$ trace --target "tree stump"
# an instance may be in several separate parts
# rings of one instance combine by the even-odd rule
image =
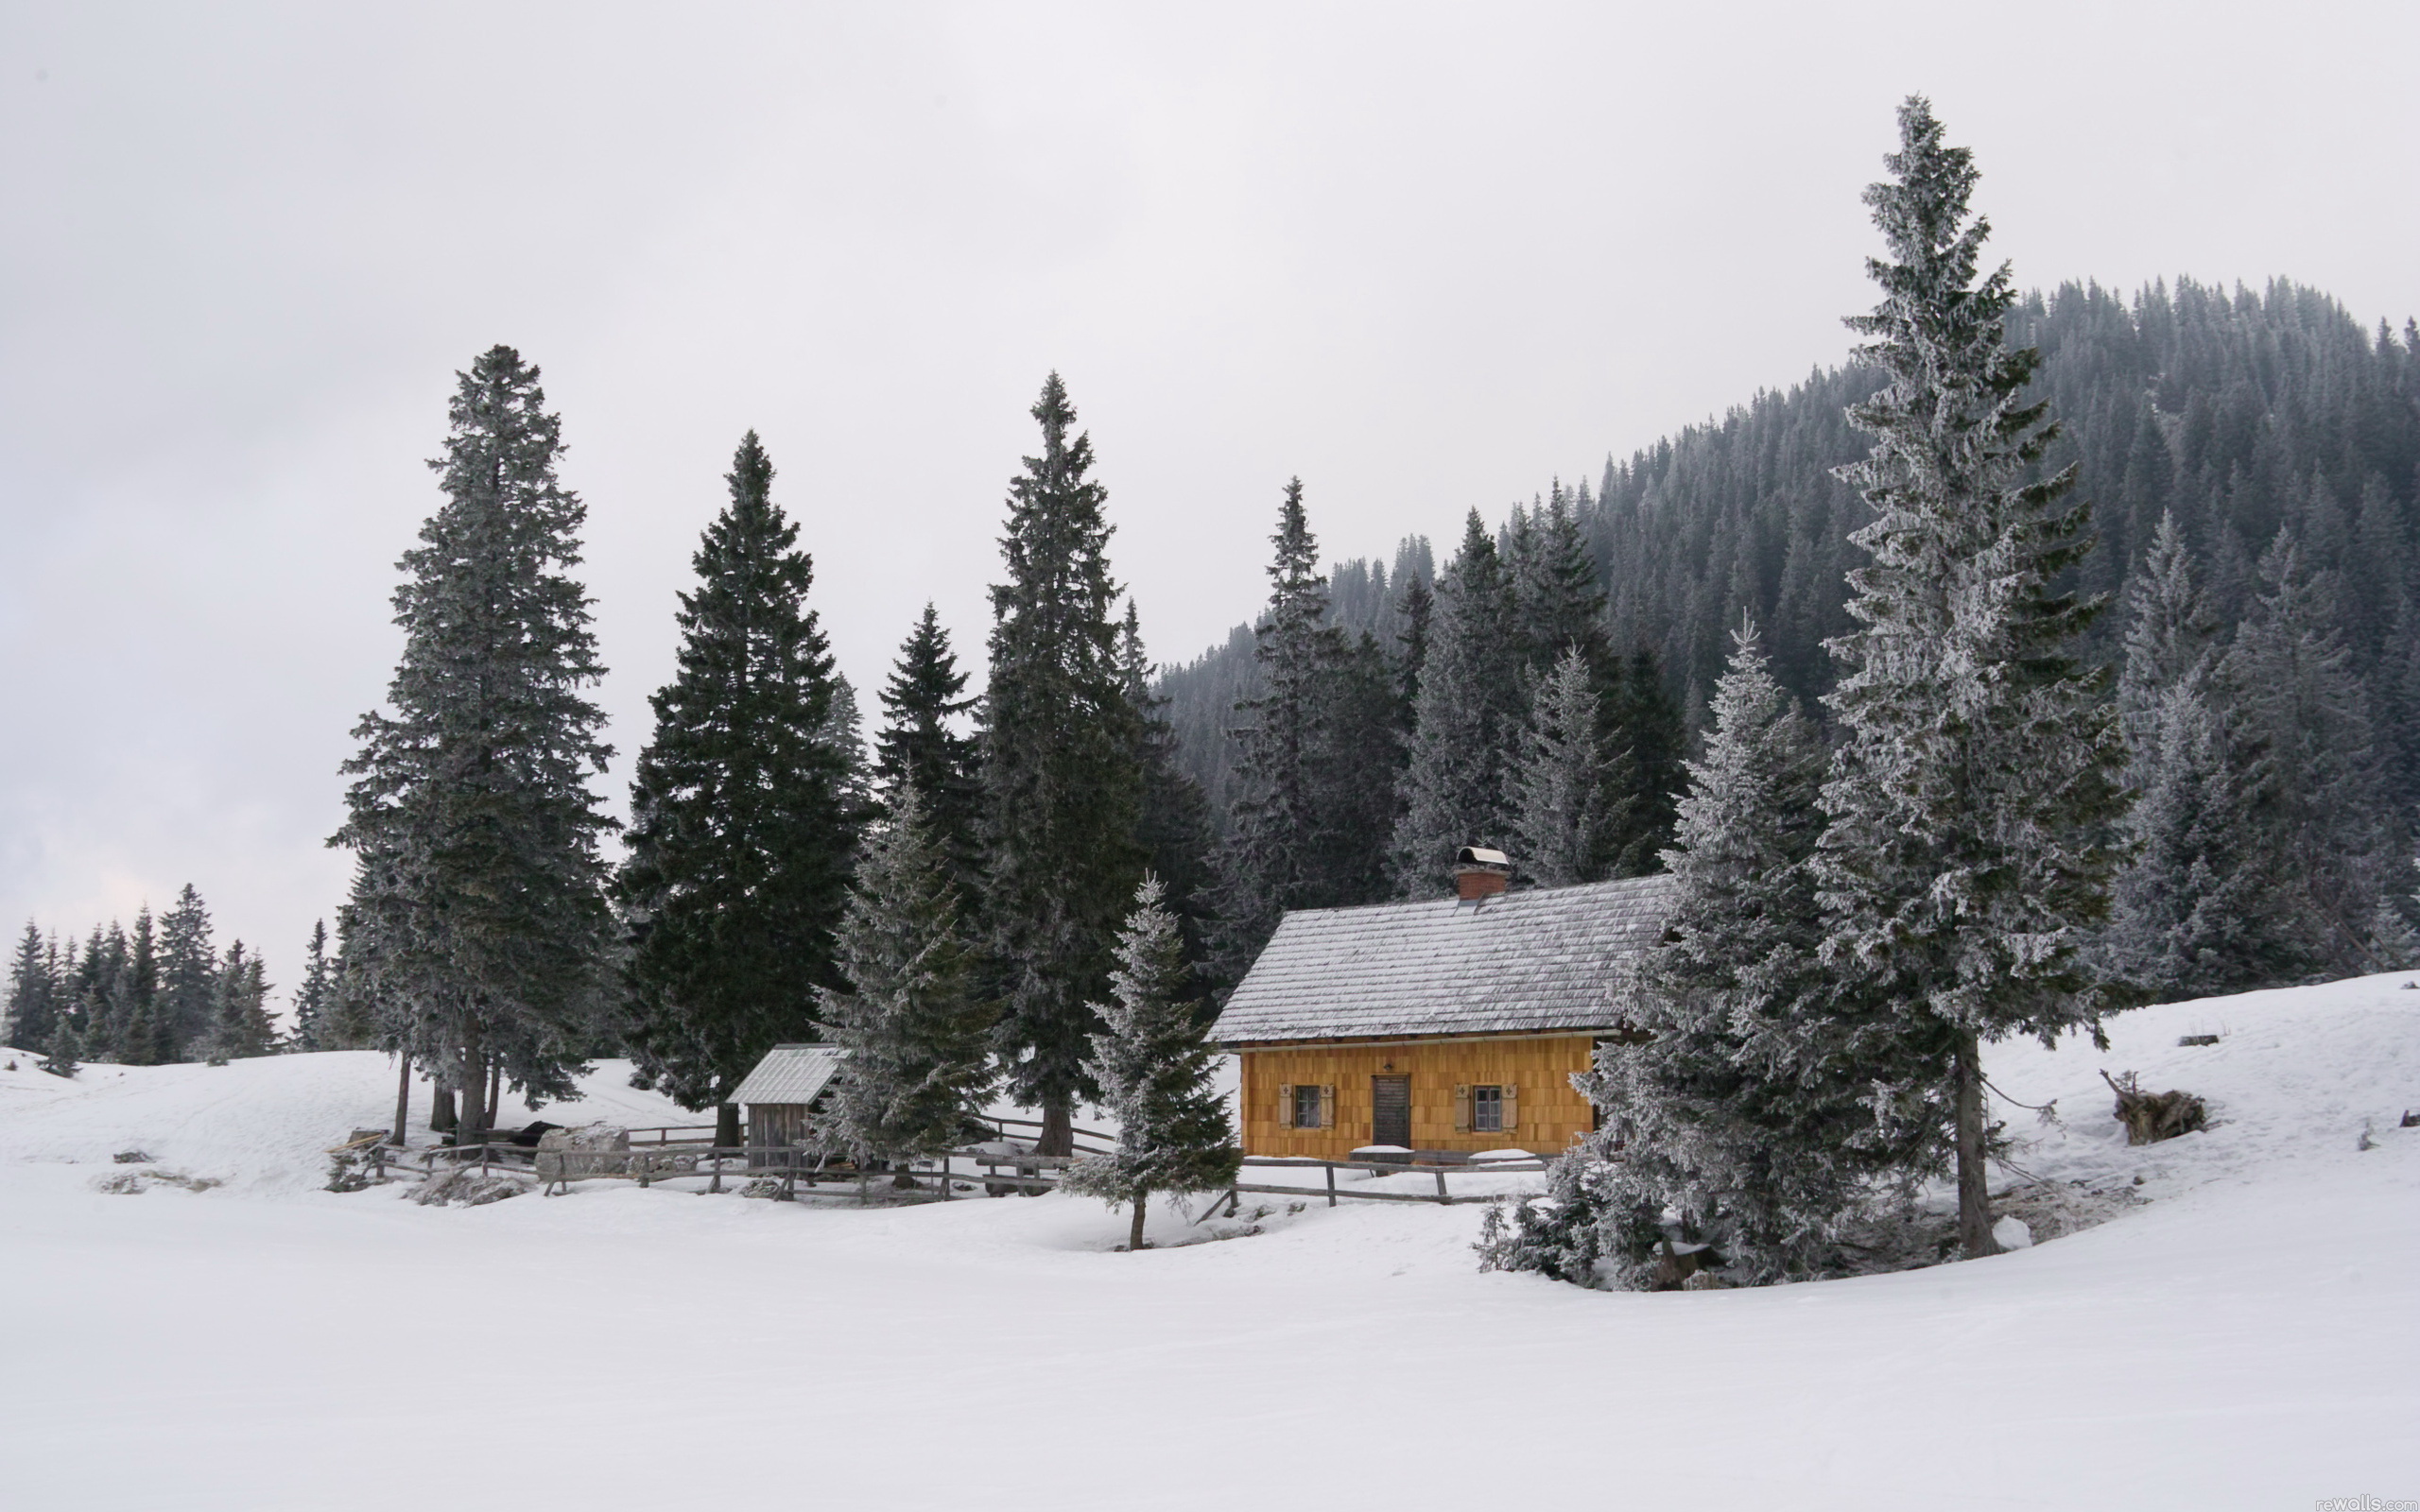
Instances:
[[[2129,1072],[2113,1080],[2104,1070],[2100,1074],[2118,1096],[2113,1116],[2126,1127],[2130,1145],[2140,1145],[2164,1141],[2205,1127],[2207,1108],[2199,1096],[2176,1090],[2155,1094],[2141,1091],[2135,1073]]]

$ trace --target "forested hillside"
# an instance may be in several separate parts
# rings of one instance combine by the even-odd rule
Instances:
[[[2037,389],[2065,427],[2042,465],[2077,464],[2103,541],[2079,570],[2084,591],[2120,595],[2141,566],[2162,510],[2173,510],[2221,626],[2240,623],[2253,602],[2258,560],[2284,526],[2296,534],[2381,740],[2395,806],[2408,808],[2420,769],[2420,683],[2411,607],[2415,493],[2420,488],[2420,328],[2366,330],[2331,297],[2287,282],[2229,292],[2187,281],[2143,289],[2131,302],[2094,284],[2027,298],[2009,322],[2012,342],[2039,345],[2045,356]],[[1804,699],[1822,693],[1832,678],[1823,641],[1847,630],[1845,573],[1860,556],[1846,538],[1870,518],[1865,503],[1833,471],[1867,455],[1844,410],[1878,387],[1879,375],[1855,365],[1811,375],[1606,467],[1598,484],[1560,491],[1581,524],[1606,596],[1608,627],[1616,647],[1652,649],[1694,729],[1743,609],[1764,626],[1776,677]],[[1256,691],[1250,629],[1241,626],[1224,643],[1162,678],[1185,768],[1202,783],[1222,821],[1232,794],[1234,703]],[[1331,571],[1333,615],[1352,634],[1370,627],[1388,644],[1401,628],[1394,602],[1408,575],[1433,576],[1426,541],[1406,541],[1392,563],[1349,559]],[[2113,658],[2127,617],[2113,611],[2091,631],[2094,654]]]

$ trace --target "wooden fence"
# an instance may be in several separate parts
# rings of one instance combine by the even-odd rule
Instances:
[[[383,1143],[367,1146],[376,1179],[427,1178],[447,1165],[459,1170],[475,1162],[482,1176],[504,1172],[544,1177],[548,1195],[580,1179],[635,1179],[643,1187],[666,1180],[707,1176],[709,1193],[720,1193],[726,1166],[736,1162],[742,1176],[779,1180],[778,1199],[793,1201],[802,1179],[810,1187],[821,1181],[854,1182],[862,1199],[875,1176],[900,1174],[935,1180],[941,1200],[950,1200],[958,1183],[981,1184],[989,1194],[1054,1189],[1064,1167],[1105,1150],[1081,1148],[1069,1156],[1044,1156],[1027,1152],[961,1147],[886,1174],[833,1160],[828,1153],[807,1149],[715,1145],[709,1125],[667,1125],[626,1131],[632,1136],[629,1149],[544,1151],[502,1138],[404,1151]],[[1239,1180],[1221,1190],[1204,1218],[1223,1208],[1236,1212],[1243,1194],[1323,1198],[1331,1208],[1342,1199],[1453,1205],[1492,1200],[1495,1194],[1451,1191],[1448,1175],[1535,1175],[1547,1169],[1544,1159],[1478,1161],[1409,1159],[1400,1161],[1356,1161],[1304,1158],[1246,1156],[1243,1171],[1285,1169],[1321,1170],[1322,1186]],[[1426,1174],[1433,1178],[1434,1192],[1367,1191],[1338,1183],[1339,1171],[1368,1173],[1372,1178]],[[1028,1120],[985,1120],[993,1124],[1037,1125]],[[706,1139],[670,1137],[707,1129]],[[1098,1131],[1080,1130],[1086,1138],[1105,1140]],[[978,1169],[956,1170],[959,1161]]]

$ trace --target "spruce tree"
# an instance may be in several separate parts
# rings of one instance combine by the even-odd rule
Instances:
[[[997,1078],[991,1057],[992,1009],[976,995],[959,900],[949,858],[929,828],[920,789],[904,782],[885,792],[889,816],[871,835],[838,936],[837,961],[845,988],[820,988],[818,1015],[823,1036],[850,1052],[835,1076],[828,1128],[857,1160],[904,1160],[934,1156],[959,1143],[970,1118],[981,1111]]]
[[[1119,675],[1134,717],[1135,759],[1141,776],[1136,841],[1148,870],[1165,880],[1168,904],[1181,922],[1186,962],[1199,969],[1204,965],[1217,899],[1213,872],[1213,827],[1208,803],[1198,783],[1180,768],[1174,732],[1164,713],[1168,700],[1153,690],[1154,666],[1149,660],[1140,635],[1138,610],[1130,597],[1120,628]]]
[[[328,953],[328,934],[324,920],[316,920],[308,942],[302,978],[294,994],[290,1047],[298,1053],[353,1047],[337,1037],[333,997],[333,963]]]
[[[1512,819],[1506,793],[1525,715],[1518,675],[1522,662],[1511,599],[1495,542],[1473,509],[1459,554],[1439,579],[1401,792],[1402,815],[1395,829],[1391,854],[1397,892],[1405,898],[1433,897],[1450,887],[1450,863],[1462,846],[1502,847],[1510,842]]]
[[[204,1053],[213,1031],[217,996],[216,963],[208,911],[197,889],[189,882],[181,889],[175,905],[161,917],[155,1013],[173,1059],[193,1058]]]
[[[275,1031],[267,1007],[268,988],[263,962],[239,941],[233,942],[217,973],[218,993],[208,1054],[209,1063],[222,1066],[232,1059],[268,1055],[274,1047]]]
[[[56,1021],[44,1047],[43,1058],[39,1062],[39,1069],[55,1075],[71,1078],[78,1074],[83,1054],[82,1039],[77,1027],[75,1014],[62,1012]]]
[[[741,439],[726,480],[730,501],[705,530],[692,562],[699,581],[680,598],[681,646],[675,678],[652,696],[656,728],[635,768],[627,858],[614,883],[629,929],[625,1036],[638,1086],[659,1088],[686,1108],[717,1110],[717,1145],[736,1146],[741,1129],[730,1093],[774,1044],[808,1036],[820,989],[838,984],[832,958],[856,849],[860,800],[856,794],[854,711],[836,716],[838,683],[826,637],[808,603],[813,560],[797,547],[798,526],[770,496],[774,469],[752,430]]]
[[[955,723],[976,706],[977,699],[963,695],[968,676],[959,668],[946,630],[942,627],[930,602],[902,646],[889,680],[879,696],[886,718],[877,739],[876,777],[886,794],[911,787],[917,792],[926,829],[947,860],[962,900],[975,898],[980,876],[979,829],[982,799],[975,739],[959,732]]]
[[[1190,998],[1176,919],[1156,878],[1147,877],[1135,894],[1134,908],[1120,935],[1110,1005],[1095,1006],[1104,1028],[1092,1036],[1087,1069],[1119,1130],[1114,1153],[1085,1159],[1068,1169],[1062,1189],[1131,1208],[1129,1252],[1142,1249],[1147,1206],[1152,1193],[1176,1194],[1221,1189],[1234,1181],[1242,1158],[1223,1099],[1212,1083],[1217,1052],[1203,1038],[1204,1025]]]
[[[2289,899],[2284,898],[2258,821],[2267,766],[2241,761],[2224,725],[2214,679],[2213,627],[2173,514],[2163,514],[2132,593],[2134,613],[2125,637],[2118,700],[2130,746],[2129,780],[2137,796],[2125,824],[2133,856],[2114,882],[2108,949],[2112,970],[2164,1001],[2234,991],[2294,978],[2311,958]]]
[[[2252,610],[2230,648],[2221,670],[2242,739],[2263,766],[2263,822],[2274,875],[2285,885],[2301,936],[2314,957],[2341,975],[2377,970],[2366,948],[2388,841],[2375,742],[2361,688],[2350,671],[2350,653],[2335,625],[2332,575],[2308,568],[2290,527],[2282,527],[2259,560]]]
[[[1602,1112],[1599,1130],[1558,1163],[1558,1211],[1515,1211],[1513,1228],[1492,1236],[1492,1263],[1582,1280],[1599,1255],[1611,1260],[1623,1284],[1648,1286],[1670,1220],[1691,1240],[1708,1242],[1740,1278],[1765,1282],[1821,1269],[1827,1236],[1855,1205],[1863,1182],[1899,1152],[1867,1106],[1875,1075],[1886,1073],[1895,1026],[1827,993],[1817,957],[1825,931],[1810,863],[1820,833],[1824,747],[1811,723],[1774,678],[1753,627],[1743,625],[1712,701],[1704,755],[1692,764],[1668,864],[1674,897],[1666,931],[1618,981],[1613,1005],[1627,1032],[1603,1043],[1582,1088]]]
[[[2051,1040],[2069,1027],[2094,1028],[2112,1001],[2090,977],[2081,948],[2106,913],[2110,828],[2123,809],[2117,775],[2124,755],[2101,678],[2078,662],[2071,648],[2102,604],[2054,592],[2052,582],[2089,552],[2088,508],[2062,507],[2074,471],[2027,481],[2056,431],[2044,403],[2024,401],[2040,354],[2004,339],[2014,296],[2006,265],[1977,281],[1978,257],[1989,226],[1967,211],[1977,175],[1967,150],[1948,147],[1926,100],[1912,95],[1900,110],[1901,149],[1887,160],[1893,177],[1866,192],[1893,259],[1868,264],[1885,297],[1873,314],[1849,322],[1870,340],[1859,351],[1892,381],[1850,416],[1876,441],[1869,458],[1843,474],[1861,489],[1876,518],[1851,538],[1871,558],[1852,574],[1854,631],[1827,644],[1846,674],[1827,698],[1843,735],[1822,798],[1830,823],[1816,861],[1831,920],[1824,958],[1864,1000],[1892,1013],[1924,1071],[1902,1093],[1927,1100],[1954,1151],[1960,1198],[1959,1240],[1969,1256],[1993,1253],[1979,1043],[2022,1031]]]
[[[1327,579],[1318,570],[1318,549],[1303,502],[1301,478],[1288,481],[1279,510],[1268,605],[1254,631],[1260,691],[1236,704],[1235,769],[1238,785],[1220,864],[1222,977],[1237,981],[1288,910],[1330,903],[1323,868],[1326,833],[1333,817],[1324,782],[1336,713],[1334,692],[1345,650],[1340,633],[1328,623]]]
[[[382,711],[358,724],[346,821],[331,843],[354,850],[360,863],[340,931],[354,973],[398,1047],[436,1070],[465,1100],[458,1121],[475,1137],[489,1125],[485,1097],[492,1062],[533,1098],[569,1096],[579,1053],[603,1019],[612,929],[599,836],[613,826],[585,780],[603,771],[612,750],[596,737],[605,716],[581,692],[600,679],[587,594],[573,576],[585,506],[558,481],[561,421],[544,410],[538,370],[500,345],[458,376],[444,455],[431,462],[446,499],[399,565],[406,576],[393,600],[406,643]]]
[[[56,948],[45,941],[35,922],[29,919],[11,960],[5,1014],[0,1014],[0,1044],[35,1051],[45,1047],[57,1020],[59,987],[55,972]]]
[[[1607,780],[1608,810],[1615,816],[1609,841],[1612,874],[1626,877],[1651,874],[1661,868],[1663,852],[1672,842],[1679,797],[1685,782],[1685,729],[1681,712],[1666,687],[1662,667],[1652,650],[1641,645],[1623,663],[1617,690],[1611,696],[1612,716],[1608,722],[1607,747],[1613,754]]]
[[[985,942],[1011,1096],[1043,1111],[1042,1154],[1070,1153],[1074,1104],[1097,1091],[1083,1065],[1094,1001],[1105,987],[1124,905],[1144,868],[1136,834],[1142,799],[1135,712],[1121,677],[1114,607],[1119,593],[1108,570],[1105,489],[1089,477],[1094,453],[1056,372],[1032,408],[1044,444],[1010,486],[1008,528],[1001,540],[1006,579],[992,589],[991,674],[980,733],[986,860]]]
[[[1570,646],[1537,690],[1517,768],[1512,772],[1513,851],[1525,874],[1540,885],[1558,886],[1599,880],[1602,876],[1607,843],[1620,815],[1607,812],[1606,774],[1614,765],[1604,750],[1595,674],[1582,646]]]

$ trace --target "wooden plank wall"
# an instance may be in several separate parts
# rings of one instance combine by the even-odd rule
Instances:
[[[1558,1153],[1592,1126],[1593,1110],[1568,1079],[1590,1066],[1594,1036],[1507,1038],[1436,1043],[1403,1041],[1383,1044],[1281,1047],[1239,1052],[1245,1151],[1252,1155],[1345,1159],[1354,1148],[1372,1143],[1373,1077],[1389,1074],[1410,1076],[1413,1148],[1442,1150],[1525,1149],[1543,1154]],[[1454,1132],[1456,1086],[1508,1084],[1517,1087],[1519,1125],[1500,1135]],[[1335,1125],[1326,1129],[1294,1129],[1282,1126],[1278,1089],[1299,1083],[1333,1085],[1338,1089]]]

